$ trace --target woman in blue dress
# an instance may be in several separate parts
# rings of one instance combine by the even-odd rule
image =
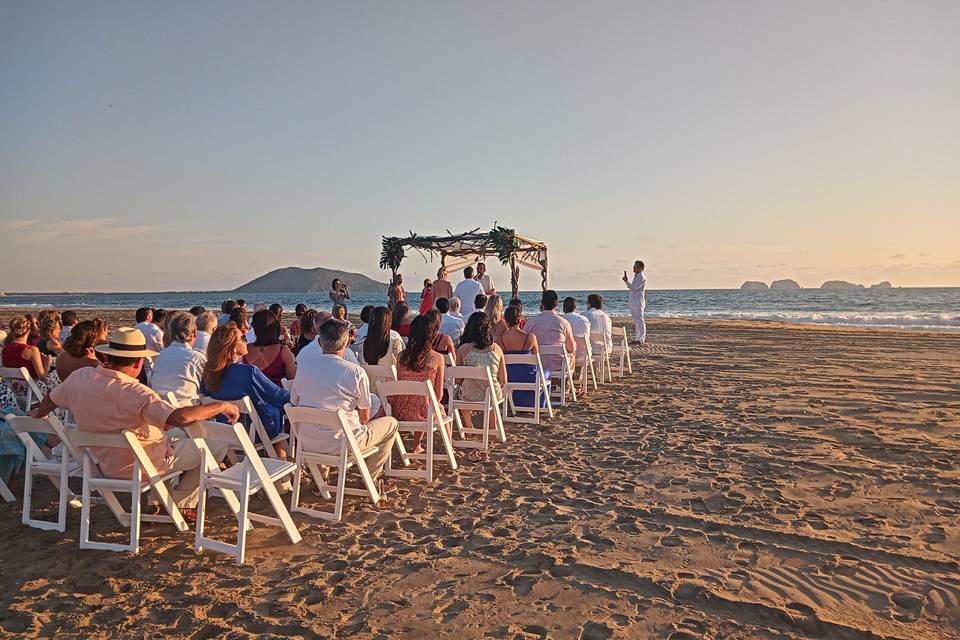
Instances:
[[[247,351],[242,332],[232,325],[218,327],[211,337],[207,351],[207,360],[201,386],[201,394],[220,400],[237,400],[248,395],[266,431],[271,440],[284,432],[284,405],[290,401],[290,392],[274,384],[258,367],[240,362]],[[277,455],[282,459],[287,459],[286,440],[274,444]]]
[[[538,353],[538,344],[536,336],[520,328],[523,321],[522,306],[511,305],[504,312],[503,318],[508,326],[497,339],[505,355]],[[507,378],[509,382],[528,383],[535,383],[537,374],[536,365],[520,364],[507,364]],[[534,391],[513,391],[513,402],[515,406],[528,407],[533,407],[534,401]],[[550,372],[545,370],[544,374],[548,385],[550,384]],[[546,397],[541,394],[541,408],[546,406]]]

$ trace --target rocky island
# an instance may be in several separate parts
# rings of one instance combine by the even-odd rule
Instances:
[[[765,291],[769,289],[768,285],[766,283],[758,281],[745,281],[740,287],[741,290],[748,291]]]
[[[770,290],[798,290],[802,288],[795,280],[789,279],[780,279],[772,282],[770,286]]]
[[[864,289],[863,285],[840,280],[830,280],[823,283],[820,288],[827,290],[841,290]]]

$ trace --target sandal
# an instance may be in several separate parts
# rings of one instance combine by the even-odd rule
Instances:
[[[487,451],[478,449],[474,449],[469,452],[466,457],[468,461],[473,462],[485,462],[489,461],[489,455]]]

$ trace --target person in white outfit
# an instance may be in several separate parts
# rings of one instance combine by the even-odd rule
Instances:
[[[630,301],[631,315],[633,319],[635,328],[635,339],[632,344],[645,344],[646,328],[644,315],[645,311],[645,295],[646,279],[644,273],[645,264],[640,259],[634,262],[633,271],[634,275],[632,280],[629,279],[625,270],[623,277],[623,281],[630,291],[629,297]]]

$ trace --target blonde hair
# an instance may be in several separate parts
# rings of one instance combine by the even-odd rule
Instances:
[[[59,311],[52,311],[48,313],[40,315],[40,339],[55,340],[59,341],[59,333],[62,326],[61,317]]]
[[[25,316],[19,316],[12,319],[9,324],[9,332],[5,339],[4,344],[12,344],[15,340],[24,336],[29,335],[31,328],[31,321]]]
[[[492,324],[496,324],[502,319],[504,306],[503,301],[500,295],[494,294],[488,298],[485,308],[485,312]]]
[[[242,342],[242,334],[233,323],[216,328],[211,337],[207,349],[207,360],[204,368],[203,379],[209,391],[218,391],[222,385],[222,378],[224,370],[235,361],[239,346]]]

